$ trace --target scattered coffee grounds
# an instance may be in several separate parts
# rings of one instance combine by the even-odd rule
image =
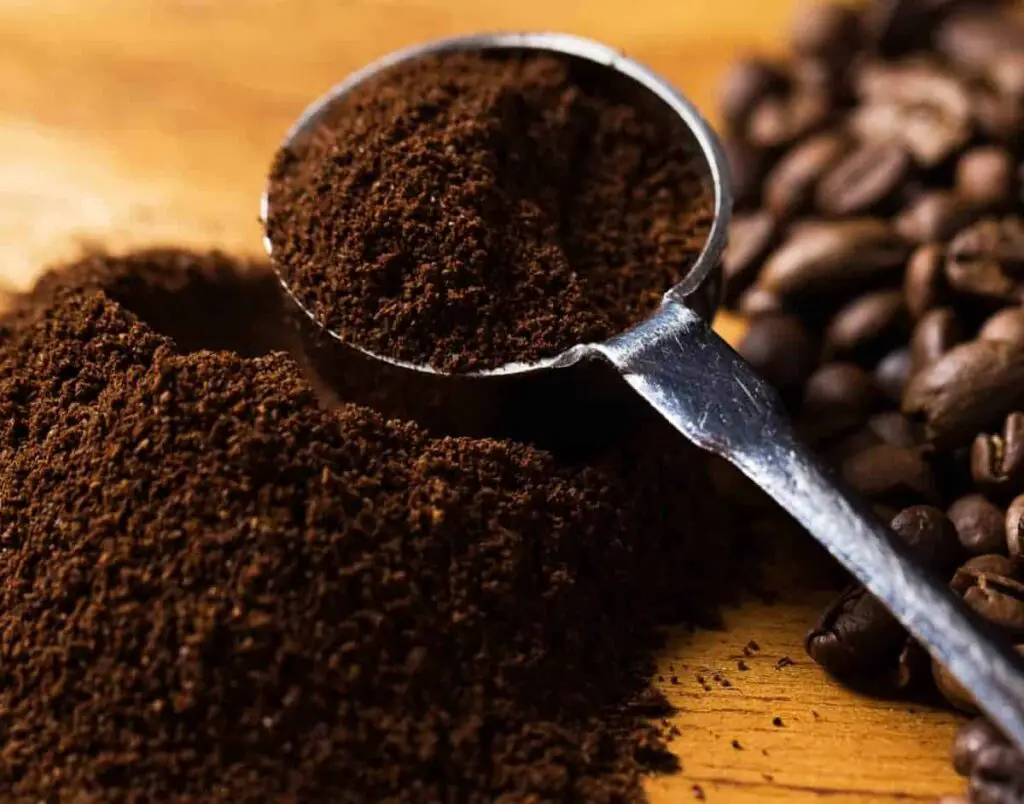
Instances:
[[[384,356],[451,372],[471,372],[555,355],[575,344],[604,339],[638,322],[656,308],[663,293],[682,278],[705,242],[712,215],[712,196],[701,160],[673,132],[661,130],[635,107],[588,81],[580,64],[558,57],[451,54],[393,67],[355,90],[335,107],[306,144],[279,153],[272,171],[268,230],[282,275],[305,308],[342,339]]]
[[[1024,645],[1024,279],[1024,210],[1020,168],[1024,154],[1024,20],[1011,2],[877,0],[862,7],[817,3],[799,12],[791,30],[792,57],[780,63],[755,58],[737,66],[726,81],[722,101],[730,153],[741,196],[726,265],[730,285],[727,298],[750,319],[740,351],[780,388],[802,428],[852,485],[865,494],[922,563],[948,579],[970,607],[991,621],[1012,644]],[[810,657],[849,684],[890,694],[943,696],[951,705],[973,712],[972,700],[861,586],[853,585],[825,612],[806,640]],[[969,802],[1024,802],[1024,761],[988,723],[966,726],[956,745],[957,770],[969,777]]]
[[[216,255],[149,252],[121,259],[97,256],[47,277],[0,319],[0,706],[0,798],[11,801],[414,801],[639,800],[641,771],[672,766],[658,730],[646,723],[666,707],[646,686],[657,619],[681,616],[693,599],[707,601],[712,574],[701,546],[710,537],[724,560],[731,531],[710,516],[708,495],[687,481],[693,456],[663,453],[640,437],[585,467],[519,443],[436,437],[353,404],[325,410],[285,353],[203,348],[231,343],[232,333],[198,330],[184,312],[216,309],[238,334],[276,327],[261,311],[272,310],[270,272]],[[158,331],[146,317],[173,308],[184,314]]]

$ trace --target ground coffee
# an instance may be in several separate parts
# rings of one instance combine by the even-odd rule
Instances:
[[[273,309],[270,272],[244,273],[226,257],[151,251],[121,260],[98,256],[46,278],[3,317],[0,335],[0,798],[15,801],[450,801],[535,800],[626,801],[640,798],[639,772],[667,756],[641,702],[654,621],[708,590],[679,583],[680,570],[712,583],[713,573],[693,543],[708,538],[704,497],[685,480],[693,467],[639,439],[589,466],[568,466],[550,454],[512,442],[439,438],[352,404],[325,411],[289,357],[246,342],[249,356],[204,345],[232,346],[237,334],[273,328],[271,319],[247,320],[253,310]],[[236,332],[200,332],[187,310],[218,311]],[[717,557],[727,556],[729,530],[714,533]],[[164,313],[159,333],[140,313]]]
[[[273,169],[268,227],[282,275],[305,307],[343,339],[381,355],[452,372],[468,372],[551,356],[575,344],[607,338],[652,313],[664,291],[681,279],[703,245],[711,219],[711,195],[697,156],[677,137],[656,127],[645,114],[582,79],[569,59],[458,54],[424,59],[386,71],[342,100],[302,149],[280,151]]]
[[[738,218],[725,264],[731,285],[729,297],[752,321],[739,350],[781,388],[800,424],[849,482],[867,496],[909,548],[1013,644],[1024,645],[1024,314],[1024,211],[1020,167],[1024,153],[1024,26],[1018,4],[993,0],[879,0],[861,5],[814,3],[798,12],[791,31],[792,57],[782,63],[750,59],[729,74],[723,98],[727,135],[740,188]],[[843,593],[807,637],[808,653],[828,670],[850,683],[894,694],[942,695],[953,706],[975,711],[969,695],[907,635],[878,601],[856,584]],[[957,769],[969,778],[968,800],[987,804],[1024,801],[1024,758],[983,721],[966,727],[956,747]]]

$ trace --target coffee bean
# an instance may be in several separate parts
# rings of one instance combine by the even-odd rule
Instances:
[[[1014,146],[1018,145],[1024,125],[1024,107],[1019,100],[996,91],[985,84],[973,88],[972,103],[972,112],[977,126],[985,136],[997,142]]]
[[[810,205],[816,186],[829,169],[839,161],[847,149],[848,143],[845,135],[835,132],[827,132],[811,137],[797,145],[782,157],[766,178],[764,186],[764,201],[769,211],[782,218],[789,217],[802,212]]]
[[[880,391],[869,374],[861,368],[852,363],[827,363],[816,370],[809,379],[805,387],[802,408],[802,420],[807,423],[811,433],[819,438],[830,438],[862,426],[877,408],[882,399]]]
[[[826,446],[820,448],[821,453],[830,465],[841,466],[847,460],[875,446],[885,443],[867,424],[840,437]],[[882,516],[881,520],[886,521],[892,518]],[[895,516],[895,511],[891,516]]]
[[[850,358],[870,361],[884,353],[885,349],[898,339],[906,325],[907,317],[901,290],[882,290],[866,294],[856,299],[836,313],[825,332],[825,359]]]
[[[974,557],[967,561],[955,572],[950,584],[950,588],[962,596],[984,576],[991,576],[1017,578],[1019,573],[1018,563],[1002,554],[988,554]]]
[[[946,252],[942,244],[927,244],[916,248],[908,262],[904,282],[904,291],[907,307],[913,319],[918,320],[928,311],[942,303],[947,293],[944,268]]]
[[[1006,513],[1005,525],[1007,550],[1012,558],[1018,560],[1024,558],[1024,494],[1015,498],[1010,504]]]
[[[827,62],[832,69],[840,68],[846,64],[858,43],[862,34],[860,17],[854,9],[830,3],[817,2],[805,3],[793,15],[789,36],[790,45],[794,53],[801,57]]]
[[[875,502],[882,502],[899,507],[924,503],[939,503],[939,496],[933,470],[918,449],[894,446],[890,444],[879,444],[849,458],[842,465],[842,474],[846,482],[868,499]],[[1001,515],[999,521],[1001,538],[1003,521]]]
[[[1024,308],[1010,307],[993,314],[980,328],[978,334],[978,339],[995,340],[1003,340],[1024,345]]]
[[[968,786],[969,801],[973,804],[1020,804],[1024,799],[1024,756],[1009,745],[991,745],[978,752]]]
[[[778,227],[773,216],[766,212],[758,211],[747,214],[739,213],[734,216],[730,229],[728,244],[724,254],[722,263],[726,284],[726,300],[732,302],[754,281],[763,261],[776,242]]]
[[[971,201],[987,207],[1000,207],[1009,203],[1013,196],[1016,183],[1016,166],[1010,153],[1004,148],[997,146],[979,146],[965,153],[958,162],[956,177],[956,189],[959,195]]]
[[[1001,434],[979,434],[972,445],[971,456],[971,468],[972,478],[980,489],[993,492],[997,491],[1006,494],[1014,494],[1024,489],[1024,413],[1014,412],[1007,416]]]
[[[777,315],[771,316],[765,315],[752,320],[737,347],[738,353],[785,396],[801,390],[817,363],[817,348],[804,327],[793,317]]]
[[[768,152],[752,145],[740,137],[734,135],[723,138],[722,144],[729,164],[735,200],[738,206],[749,206],[757,204],[761,196],[761,182],[772,164]]]
[[[958,564],[962,553],[957,530],[947,515],[942,511],[932,506],[918,505],[903,509],[891,522],[891,528],[910,549],[912,553],[922,565],[943,573],[952,572]]]
[[[971,774],[982,751],[993,745],[1005,745],[1007,741],[1000,731],[989,721],[983,717],[978,717],[961,726],[957,732],[952,751],[953,764],[956,771],[963,776],[967,776]]]
[[[783,301],[777,294],[755,285],[742,293],[737,303],[737,310],[746,317],[752,319],[767,315],[779,315],[785,313]]]
[[[762,286],[783,296],[843,291],[862,287],[883,276],[895,273],[904,263],[909,252],[907,244],[882,220],[866,218],[832,222],[818,221],[801,223],[792,227],[788,238],[767,260],[759,280]]]
[[[805,649],[814,661],[836,677],[846,679],[864,674],[873,674],[892,666],[897,660],[906,636],[905,632],[881,602],[858,584],[847,589],[822,615],[817,626],[809,632],[805,640]]]
[[[912,242],[921,244],[947,241],[959,231],[972,223],[984,214],[984,207],[972,202],[953,191],[938,190],[923,194],[915,200],[898,215],[893,224],[897,232],[903,237]]]
[[[895,446],[908,448],[917,446],[922,441],[922,435],[919,427],[897,411],[888,411],[869,417],[866,427],[878,437],[881,442]]]
[[[994,66],[1000,63],[1006,54],[1014,54],[1024,47],[1024,29],[1016,17],[998,12],[999,2],[980,2],[976,1],[962,4],[963,10],[948,17],[934,30],[934,40],[937,51],[952,63],[962,74],[991,78]]]
[[[926,438],[940,449],[955,448],[972,442],[976,434],[992,427],[1010,412],[1024,404],[1024,347],[1005,341],[975,340],[955,347],[912,377],[905,392],[902,407],[904,414],[924,420]]]
[[[910,344],[911,368],[911,375],[915,374],[938,359],[960,343],[964,337],[964,328],[958,316],[950,307],[932,309],[921,318],[914,329]]]
[[[945,667],[936,660],[932,661],[932,672],[936,687],[946,700],[954,707],[969,714],[975,714],[978,710],[973,698],[957,679],[952,676]]]
[[[869,39],[877,53],[891,57],[903,54],[928,44],[930,32],[946,17],[959,8],[969,8],[979,5],[991,5],[990,0],[877,0],[866,7],[865,29]]]
[[[920,165],[927,168],[934,167],[945,161],[966,143],[972,134],[972,109],[970,96],[961,80],[937,64],[921,60],[895,64],[869,62],[858,72],[855,84],[862,104],[851,112],[849,120],[852,128],[862,139],[875,142],[901,142]]]
[[[828,121],[832,111],[832,103],[827,93],[817,88],[804,86],[796,88],[783,95],[774,95],[763,98],[752,110],[746,126],[746,139],[753,145],[760,148],[771,149],[786,147],[803,137],[823,127]]]
[[[1024,56],[1019,52],[1008,51],[999,54],[992,60],[989,78],[994,86],[1004,95],[1012,98],[1019,99],[1024,95]]]
[[[906,182],[912,168],[911,157],[906,148],[898,142],[884,141],[863,143],[828,170],[818,185],[815,195],[816,206],[821,211],[832,216],[848,216],[870,212],[888,199],[892,198],[900,187]]]
[[[769,62],[759,59],[748,59],[737,62],[728,72],[719,87],[718,102],[723,118],[733,131],[743,128],[757,104],[767,96],[784,92],[789,85],[784,72]]]
[[[911,359],[909,350],[905,348],[898,348],[891,352],[879,361],[874,370],[874,378],[879,388],[889,399],[898,404],[902,397],[911,372]]]
[[[920,689],[931,679],[931,658],[927,651],[913,638],[908,637],[899,656],[894,687],[896,692],[903,695],[911,694]]]
[[[969,588],[964,595],[964,601],[976,612],[990,622],[1009,633],[1018,636],[1024,635],[1024,585],[1010,578],[992,575],[979,576],[977,584]]]
[[[1023,296],[1019,282],[1024,272],[1024,221],[1018,218],[1006,218],[1001,220],[987,220],[979,222],[961,232],[949,245],[945,269],[948,284],[956,291],[1001,302],[1018,302]]]
[[[948,508],[947,515],[955,527],[961,545],[968,554],[976,556],[999,552],[1005,549],[1005,513],[980,494],[971,494],[957,500]]]

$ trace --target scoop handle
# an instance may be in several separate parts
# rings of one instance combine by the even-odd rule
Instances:
[[[726,458],[783,507],[883,603],[914,637],[969,691],[980,708],[1024,751],[1024,661],[933,574],[918,566],[895,535],[857,496],[837,483],[823,463],[794,434],[776,392],[692,310],[670,299],[645,324],[594,348],[616,366],[628,383],[675,427],[699,447]]]

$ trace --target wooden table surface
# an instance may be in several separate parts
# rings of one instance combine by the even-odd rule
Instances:
[[[223,247],[236,252],[260,253],[257,201],[271,154],[286,128],[303,106],[351,70],[391,49],[436,36],[487,29],[556,29],[587,35],[620,47],[670,77],[704,109],[713,113],[714,83],[729,60],[742,52],[776,50],[793,5],[792,0],[629,0],[221,0],[8,0],[0,4],[0,279],[15,287],[25,287],[45,263],[71,256],[93,243],[116,249],[155,243]],[[655,802],[694,800],[700,792],[711,802],[818,801],[833,802],[931,801],[960,787],[945,761],[956,719],[943,712],[858,698],[826,679],[802,652],[801,636],[827,598],[818,592],[785,592],[776,605],[748,604],[726,613],[727,630],[674,635],[663,660],[664,687],[681,711],[677,719],[682,774],[653,780],[649,786]],[[716,671],[730,683],[705,690],[695,676],[711,679]],[[753,638],[762,650],[744,658],[742,648]],[[779,670],[775,663],[785,655],[796,662]]]

